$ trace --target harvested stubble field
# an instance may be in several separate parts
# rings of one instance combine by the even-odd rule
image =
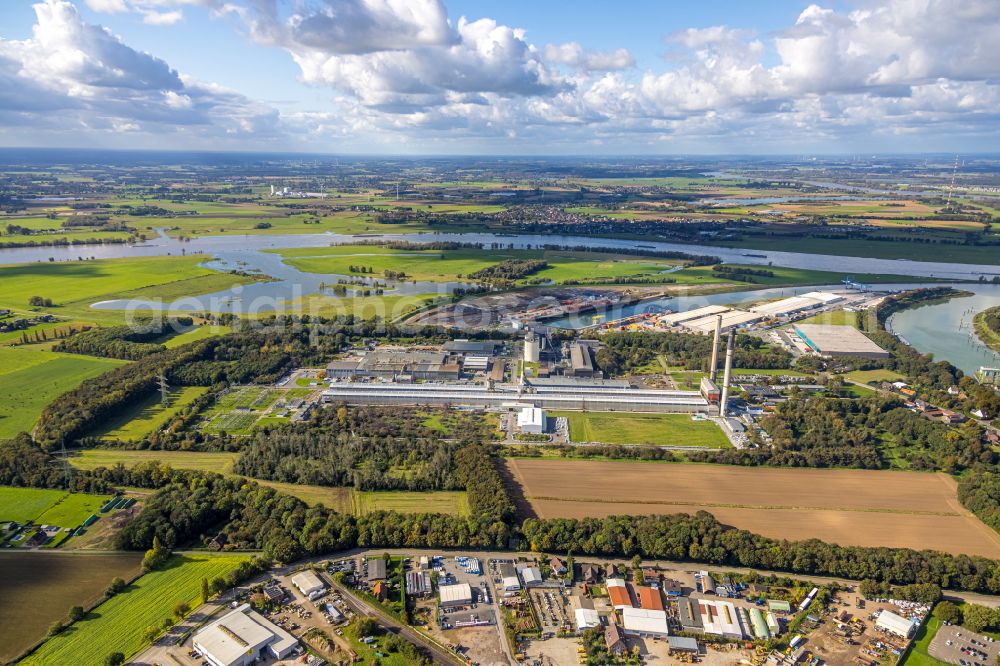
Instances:
[[[894,471],[796,469],[605,461],[509,459],[507,465],[535,513],[541,518],[688,513],[704,510],[713,514],[723,523],[774,538],[796,540],[815,538],[843,545],[909,547],[1000,558],[1000,537],[961,506],[957,499],[955,482],[948,475]]]

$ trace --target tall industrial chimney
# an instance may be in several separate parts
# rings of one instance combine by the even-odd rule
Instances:
[[[721,339],[721,334],[722,314],[716,316],[717,317],[712,350],[711,359],[710,374],[709,379],[714,383],[717,378],[718,351]]]
[[[733,358],[734,354],[734,331],[730,330],[728,338],[723,379],[723,385],[721,391],[721,395],[719,411],[720,417],[724,418],[727,414],[727,407]]]

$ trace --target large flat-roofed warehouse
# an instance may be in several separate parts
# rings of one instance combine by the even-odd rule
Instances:
[[[571,368],[573,376],[587,378],[595,376],[595,368],[589,347],[575,342],[570,348],[570,354]]]
[[[549,410],[575,410],[674,413],[703,413],[708,411],[709,402],[696,391],[621,390],[581,387],[539,392],[520,391],[518,386],[502,385],[491,390],[485,386],[450,384],[381,384],[345,382],[335,384],[323,392],[323,402],[368,405],[423,405],[464,406],[476,408],[503,408],[513,403]]]
[[[251,609],[249,604],[243,604],[195,633],[192,639],[193,646],[202,657],[215,666],[245,666],[256,662],[266,652],[278,659],[283,659],[293,652],[298,643],[296,639],[284,630],[270,622]]]
[[[442,351],[387,349],[377,349],[368,352],[359,358],[334,361],[327,365],[327,375],[332,378],[374,377],[391,379],[403,375],[410,375],[418,379],[458,379],[461,369],[456,358]]]
[[[697,308],[684,312],[673,313],[664,315],[657,318],[658,323],[663,326],[672,326],[681,324],[690,321],[728,312],[731,308],[725,306],[715,305],[711,305]]]
[[[472,592],[470,584],[466,583],[458,583],[458,584],[439,586],[440,602],[440,606],[445,607],[471,605],[472,601]]]
[[[752,311],[767,317],[783,317],[811,310],[843,301],[845,297],[829,292],[809,292],[799,296],[795,296],[764,304],[751,308]]]
[[[853,326],[805,324],[799,324],[794,327],[797,334],[809,347],[822,356],[849,356],[875,358],[889,358],[889,353],[880,347]]]
[[[443,351],[453,353],[492,356],[496,355],[498,350],[502,346],[501,342],[489,340],[485,341],[457,340],[453,340],[446,343],[442,346]]]
[[[740,328],[764,319],[764,315],[733,309],[722,313],[721,333],[727,333],[733,329]],[[693,332],[704,334],[714,334],[717,321],[717,315],[712,315],[684,322],[680,325]]]

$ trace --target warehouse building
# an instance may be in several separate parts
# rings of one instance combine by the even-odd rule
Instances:
[[[429,595],[432,589],[432,583],[430,575],[427,571],[409,571],[405,573],[405,589],[407,595],[423,597]]]
[[[704,626],[701,620],[700,610],[697,600],[686,597],[677,598],[678,619],[684,631],[696,633],[704,632]]]
[[[305,570],[291,577],[290,582],[306,597],[323,592],[326,588],[325,584],[313,570]]]
[[[541,586],[543,582],[541,571],[538,567],[531,566],[529,567],[525,567],[520,570],[521,578],[525,587]]]
[[[196,632],[191,639],[194,649],[208,662],[215,666],[245,666],[256,662],[262,657],[272,656],[277,659],[284,659],[292,653],[299,643],[292,635],[267,620],[250,608],[249,604],[243,604]]]
[[[876,627],[884,630],[890,633],[908,640],[914,634],[915,626],[911,621],[895,613],[888,610],[882,610],[876,620]]]
[[[764,319],[765,315],[734,309],[722,313],[721,333],[727,333],[731,330],[743,328]],[[681,325],[692,332],[706,335],[714,333],[717,321],[717,315],[708,316],[685,322]]]
[[[441,384],[377,384],[345,382],[336,384],[323,392],[322,399],[324,403],[338,403],[372,405],[421,405],[464,406],[478,408],[502,408],[514,403],[550,410],[577,410],[667,413],[707,413],[709,403],[697,391],[614,390],[566,389],[555,391],[519,392],[518,386],[499,386],[491,390],[484,386]]]
[[[669,636],[669,628],[666,611],[660,610],[651,610],[643,608],[626,607],[621,611],[624,634],[645,637],[663,638]]]
[[[593,628],[601,626],[601,621],[598,612],[591,608],[577,608],[574,613],[577,630],[581,632],[586,629]]]
[[[798,324],[794,328],[797,335],[812,349],[821,356],[828,357],[842,356],[872,358],[887,358],[891,355],[872,341],[868,337],[852,326],[802,324]]]
[[[465,356],[462,366],[464,371],[468,373],[484,372],[489,368],[490,358],[487,356]]]
[[[517,427],[519,432],[529,434],[544,434],[547,430],[547,417],[545,411],[536,407],[526,407],[519,411],[517,419]]]
[[[697,640],[691,637],[669,636],[668,641],[670,652],[672,654],[677,653],[698,654],[700,650]]]
[[[666,314],[658,317],[657,321],[662,326],[667,327],[679,325],[687,322],[703,318],[710,317],[728,312],[731,308],[725,306],[715,305],[710,305],[683,312]]]
[[[444,608],[448,607],[465,606],[472,604],[472,592],[470,584],[466,583],[458,583],[458,584],[439,586],[440,606]]]
[[[499,574],[501,578],[503,587],[505,591],[515,591],[521,589],[520,579],[518,577],[514,565],[507,563],[501,563],[499,569]]]
[[[570,346],[570,354],[571,372],[574,377],[590,378],[595,376],[596,371],[591,352],[590,347],[579,343],[575,343]]]
[[[736,639],[742,639],[744,634],[735,605],[729,602],[723,601],[699,600],[698,603],[703,627],[705,633]]]
[[[581,378],[561,375],[544,378],[528,378],[527,383],[537,391],[541,392],[548,391],[560,391],[566,389],[582,390],[587,389],[596,391],[603,390],[631,390],[632,386],[628,380],[594,378]]]
[[[465,339],[457,339],[445,343],[442,347],[443,351],[450,353],[479,355],[480,356],[495,356],[502,346],[502,342],[489,340],[479,341],[473,341]]]
[[[367,561],[367,581],[385,580],[386,576],[386,561],[381,558],[369,558]]]

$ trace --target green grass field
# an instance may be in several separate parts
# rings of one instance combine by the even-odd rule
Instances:
[[[66,491],[56,490],[20,488],[0,486],[0,521],[10,521],[23,522],[36,519],[61,499],[68,495]]]
[[[774,276],[749,276],[755,281],[751,283],[743,283],[730,277],[713,275],[712,266],[696,266],[683,269],[668,275],[680,284],[694,285],[731,284],[746,284],[747,289],[775,286],[839,284],[842,280],[850,275],[859,282],[870,283],[910,282],[914,278],[897,274],[866,274],[862,275],[771,266],[742,266],[738,264],[731,264],[736,268],[742,267],[758,270],[767,270],[772,272]],[[777,243],[764,249],[785,248]]]
[[[517,250],[399,250],[381,246],[355,246],[345,245],[325,248],[299,248],[275,251],[285,258],[285,262],[305,272],[382,277],[385,271],[404,272],[408,278],[423,281],[451,281],[507,259],[543,259],[549,263],[549,267],[530,276],[556,282],[595,278],[608,279],[627,276],[652,276],[674,267],[678,263],[666,259],[644,258],[606,253]],[[372,267],[372,274],[350,270],[351,266]]]
[[[931,616],[923,626],[918,631],[915,637],[915,641],[910,651],[899,666],[945,666],[945,662],[942,662],[932,657],[928,653],[928,647],[939,629],[941,625],[941,621],[935,617]]]
[[[874,370],[863,370],[853,371],[845,374],[844,377],[849,380],[865,384],[872,381],[885,381],[892,382],[906,379],[902,374],[886,369],[876,369]]]
[[[226,334],[231,332],[232,328],[228,326],[205,325],[197,326],[170,336],[162,342],[167,348],[172,348],[200,340]]]
[[[138,440],[160,429],[169,422],[171,418],[187,405],[208,391],[207,387],[184,387],[170,390],[168,406],[162,406],[158,393],[107,422],[100,435],[104,439]]]
[[[56,525],[63,527],[76,527],[80,525],[92,514],[97,514],[100,508],[110,499],[109,495],[96,495],[73,493],[67,495],[59,500],[36,519],[36,523]]]
[[[573,442],[599,442],[613,444],[646,444],[660,446],[694,446],[710,448],[724,448],[730,446],[728,439],[717,425],[710,421],[692,421],[690,416],[681,414],[651,414],[592,412],[549,412],[550,416],[565,416],[569,419],[570,437]]]
[[[167,297],[175,295],[164,287],[179,280],[184,283],[181,295],[197,295],[217,290],[219,277],[229,286],[248,280],[199,266],[206,258],[197,256],[179,257],[152,257],[24,264],[0,266],[0,281],[4,286],[0,299],[0,306],[24,309],[33,295],[52,299],[54,307],[41,309],[58,315],[70,310],[81,312],[93,318],[101,315],[102,311],[88,309],[92,302],[128,297],[140,289],[152,290],[141,295],[150,297],[163,292]]]
[[[129,658],[147,645],[143,635],[145,629],[170,617],[174,605],[182,601],[197,606],[200,590],[199,586],[202,576],[210,579],[230,573],[247,557],[199,555],[194,556],[174,556],[163,569],[146,574],[124,592],[117,595],[91,612],[82,620],[55,637],[49,639],[36,651],[20,663],[30,665],[101,664],[109,653],[120,651]]]
[[[74,388],[86,379],[92,378],[125,363],[124,361],[61,353],[18,347],[0,347],[0,439],[11,437],[22,431],[31,431],[43,409],[58,396]]]
[[[419,492],[397,491],[355,491],[352,496],[353,510],[356,515],[364,515],[378,510],[395,511],[403,513],[415,513],[428,512],[467,516],[469,512],[467,493],[459,491],[441,491]]]
[[[750,236],[738,241],[720,241],[719,245],[751,249],[770,250],[779,248],[783,251],[792,252],[865,257],[884,259],[906,259],[919,261],[967,263],[997,265],[1000,261],[995,248],[987,246],[973,246],[904,242],[873,242],[862,239],[844,239],[756,236]],[[873,280],[865,279],[867,283]]]
[[[72,467],[84,470],[91,470],[101,467],[112,467],[119,462],[129,468],[139,463],[157,461],[175,469],[211,471],[227,474],[232,472],[233,465],[239,454],[234,452],[163,451],[111,449],[86,449],[69,457]]]

